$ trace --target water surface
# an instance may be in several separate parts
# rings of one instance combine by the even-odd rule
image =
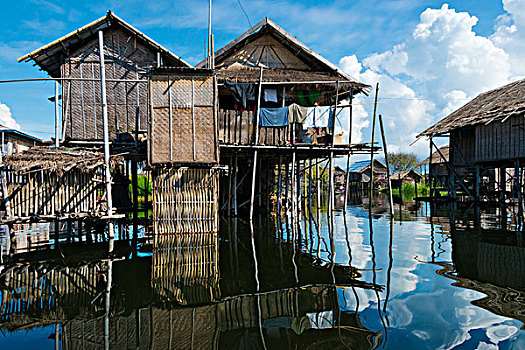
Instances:
[[[522,233],[514,228],[512,212],[493,208],[463,207],[450,204],[438,207],[407,201],[396,204],[394,216],[390,218],[387,202],[380,197],[371,211],[366,200],[353,203],[344,212],[339,202],[333,218],[324,211],[303,214],[300,218],[282,217],[258,218],[253,227],[241,219],[221,219],[219,245],[207,238],[192,237],[171,239],[154,250],[145,238],[138,240],[137,246],[125,239],[114,242],[114,251],[108,254],[108,242],[72,242],[55,247],[52,240],[47,250],[4,258],[0,274],[0,289],[2,293],[0,347],[85,349],[112,348],[162,348],[286,349],[331,347],[337,349],[516,349],[525,348],[525,248]]]

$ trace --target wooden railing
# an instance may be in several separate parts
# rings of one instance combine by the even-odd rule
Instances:
[[[241,111],[220,109],[218,114],[219,124],[219,142],[223,145],[254,145],[255,141],[255,132],[254,128],[256,116],[256,111]],[[318,133],[315,135],[307,135],[303,132],[301,124],[289,125],[281,127],[264,127],[258,126],[257,131],[259,134],[258,141],[258,145],[275,146],[290,146],[294,144],[304,144],[305,135],[311,139],[311,145],[324,146],[331,146],[332,136]]]

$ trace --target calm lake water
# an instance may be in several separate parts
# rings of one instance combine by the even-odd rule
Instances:
[[[148,244],[140,244],[137,252],[127,240],[116,241],[113,253],[107,254],[108,243],[72,243],[51,251],[24,254],[0,267],[0,288],[2,292],[0,348],[33,349],[47,348],[80,349],[176,348],[267,349],[525,349],[525,246],[522,234],[514,228],[512,210],[502,214],[499,208],[461,208],[448,204],[435,208],[409,201],[396,205],[393,221],[390,217],[385,199],[380,197],[371,213],[366,202],[349,205],[345,214],[340,206],[332,219],[324,213],[302,216],[295,226],[291,217],[259,219],[252,230],[246,221],[222,218],[218,247],[209,241],[176,240],[153,252]]]

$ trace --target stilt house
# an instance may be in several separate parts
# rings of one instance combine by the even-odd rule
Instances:
[[[449,137],[449,158],[446,164],[449,171],[449,192],[454,198],[457,190],[473,199],[480,199],[481,183],[484,176],[493,183],[497,183],[501,194],[505,195],[508,180],[506,168],[514,168],[513,174],[521,174],[525,158],[525,122],[524,118],[525,110],[525,79],[523,79],[481,94],[471,101],[434,125],[422,132],[418,137],[425,136],[429,137],[431,142],[431,155],[436,147],[432,138],[441,137]],[[515,183],[522,193],[521,176],[511,175],[511,182]],[[500,171],[494,172],[498,167]],[[518,196],[516,191],[513,196]]]
[[[78,143],[82,141],[91,143],[103,139],[103,132],[100,75],[100,56],[98,32],[102,30],[103,34],[109,131],[111,141],[122,140],[132,141],[147,132],[148,114],[148,71],[154,67],[191,67],[186,62],[108,10],[106,15],[52,42],[21,57],[17,61],[32,61],[52,77],[62,79],[62,139]]]

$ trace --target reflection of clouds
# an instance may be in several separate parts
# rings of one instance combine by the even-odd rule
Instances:
[[[450,263],[452,250],[450,236],[436,232],[440,230],[434,225],[434,247],[432,247],[432,228],[425,217],[419,217],[414,221],[394,222],[393,232],[393,264],[390,276],[390,289],[387,313],[392,332],[388,344],[402,344],[407,339],[416,339],[432,349],[448,349],[457,346],[477,347],[491,349],[503,342],[525,345],[525,333],[519,330],[518,322],[492,313],[471,303],[471,301],[483,298],[484,294],[473,290],[452,286],[454,281],[435,272],[441,267],[426,262],[432,260],[432,248],[441,254],[435,256],[436,261]],[[363,281],[373,282],[372,261],[372,247],[370,243],[370,230],[367,210],[357,207],[349,207],[346,216],[346,222],[353,266],[361,270]],[[386,286],[389,262],[390,222],[388,216],[379,216],[373,220],[373,238],[376,268],[376,283]],[[374,291],[356,288],[360,315],[373,315],[364,318],[365,327],[379,331],[382,327],[377,311],[377,297]],[[345,229],[345,221],[341,212],[334,216],[334,235],[337,263],[348,265],[347,235]],[[357,303],[353,288],[342,288],[339,293],[339,301],[343,310],[355,311]],[[321,234],[329,244],[329,234],[327,217],[324,213],[320,220],[323,224]],[[386,293],[386,289],[380,293],[383,304]],[[472,336],[473,332],[481,336]]]
[[[480,341],[472,338],[470,334],[475,330],[486,330],[487,336],[493,344],[497,344],[507,340],[518,334],[525,338],[525,334],[520,334],[514,322],[471,304],[470,301],[478,298],[483,294],[467,289],[446,289],[440,284],[425,292],[425,286],[418,286],[417,294],[411,293],[399,296],[389,301],[388,308],[388,315],[391,327],[398,329],[403,329],[426,341],[428,348],[443,349],[449,349],[470,341]]]
[[[491,327],[487,330],[487,335],[492,342],[496,344],[502,341],[506,340],[510,338],[517,333],[518,333],[518,329],[516,326],[512,325],[498,324],[500,325],[495,325]]]

